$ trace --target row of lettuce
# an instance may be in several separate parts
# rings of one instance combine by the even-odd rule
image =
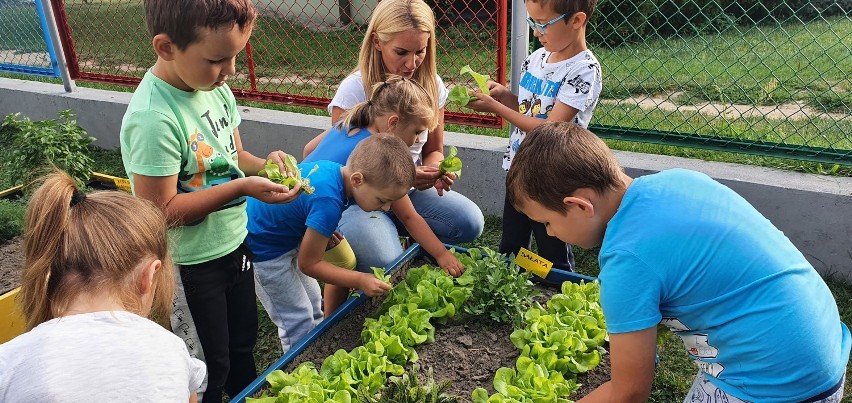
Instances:
[[[471,397],[475,403],[496,402],[567,402],[569,397],[578,387],[576,376],[597,366],[601,358],[600,351],[606,337],[606,328],[599,302],[599,288],[597,283],[577,284],[566,282],[562,285],[562,293],[555,295],[543,306],[532,301],[538,294],[530,280],[530,275],[507,263],[505,257],[489,249],[469,249],[467,254],[455,253],[468,269],[461,277],[453,278],[437,267],[426,265],[409,269],[405,279],[393,288],[379,308],[378,317],[366,319],[361,333],[363,344],[350,351],[341,349],[325,359],[318,370],[312,362],[304,362],[288,374],[278,369],[267,376],[269,388],[260,398],[248,398],[247,402],[267,403],[372,401],[380,395],[388,377],[402,375],[407,365],[418,360],[415,346],[434,341],[436,325],[445,324],[459,314],[473,316],[493,322],[513,322],[516,330],[511,334],[511,341],[521,351],[514,368],[501,368],[496,372],[493,383],[496,393],[491,395],[483,388],[476,389]]]

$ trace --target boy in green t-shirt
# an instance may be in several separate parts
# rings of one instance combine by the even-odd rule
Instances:
[[[251,0],[145,0],[146,21],[158,59],[135,91],[123,120],[120,137],[123,162],[135,195],[150,200],[161,209],[172,224],[173,257],[179,268],[178,285],[174,311],[171,319],[173,331],[185,340],[192,354],[205,361],[209,371],[202,402],[221,401],[223,391],[232,396],[238,393],[257,376],[252,353],[257,335],[257,317],[252,264],[243,242],[246,235],[245,197],[250,196],[269,203],[289,202],[298,195],[298,186],[291,190],[258,176],[245,176],[261,171],[265,161],[242,149],[238,127],[240,120],[234,96],[224,81],[235,72],[235,57],[246,46],[257,14]],[[267,156],[284,170],[283,151],[275,151]]]

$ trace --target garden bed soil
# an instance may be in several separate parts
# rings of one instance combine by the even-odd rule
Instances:
[[[24,259],[23,248],[23,238],[19,237],[0,244],[0,296],[18,287],[21,281],[21,273],[23,266]]]
[[[494,393],[493,380],[496,371],[501,367],[514,367],[519,352],[511,342],[509,336],[513,330],[511,325],[493,325],[468,317],[458,316],[445,325],[435,324],[435,342],[420,345],[415,348],[419,356],[420,378],[421,383],[425,382],[428,370],[432,368],[436,381],[448,380],[452,382],[447,392],[462,397],[462,401],[469,402],[473,390],[479,387],[485,388],[490,394]],[[375,315],[383,299],[379,297],[366,301],[329,329],[282,370],[289,373],[300,363],[311,361],[319,370],[324,359],[339,349],[350,351],[362,344],[361,333],[365,319]],[[597,368],[578,377],[577,382],[583,385],[573,396],[573,400],[583,396],[608,380],[610,372],[608,354]],[[560,290],[552,286],[537,284],[536,288],[545,295],[537,299],[543,303]],[[400,273],[394,274],[394,284],[399,281]]]

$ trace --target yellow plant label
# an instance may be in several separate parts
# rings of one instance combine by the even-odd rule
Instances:
[[[546,278],[552,267],[552,262],[549,261],[541,257],[525,248],[521,248],[515,259],[515,263],[526,270],[542,278]]]
[[[114,178],[113,181],[117,188],[121,190],[125,191],[129,193],[131,192],[131,187],[129,179],[125,178]]]

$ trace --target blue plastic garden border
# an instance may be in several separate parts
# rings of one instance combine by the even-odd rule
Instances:
[[[261,374],[239,394],[233,397],[232,402],[241,403],[248,397],[259,391],[266,382],[266,378],[271,372],[285,367],[325,332],[354,309],[364,303],[368,299],[359,291],[354,294],[328,318],[325,319]],[[553,268],[545,279],[541,280],[548,284],[557,285],[567,281],[578,283],[582,281],[593,281],[597,278]],[[385,272],[388,276],[406,263],[426,253],[419,244],[415,243],[404,251],[396,260],[389,265]],[[468,249],[452,245],[444,244],[449,249],[454,249],[458,252],[466,253]]]

